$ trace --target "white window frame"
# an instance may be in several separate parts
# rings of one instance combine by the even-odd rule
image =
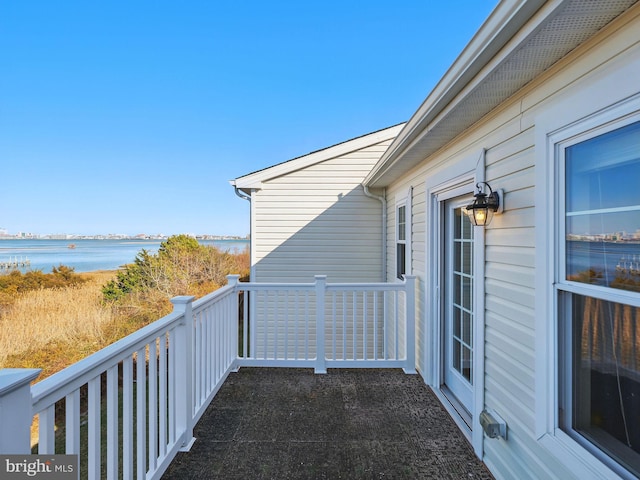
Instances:
[[[558,323],[559,309],[558,301],[559,291],[565,291],[590,296],[595,296],[616,302],[639,304],[636,294],[593,286],[582,285],[565,280],[564,273],[564,195],[563,172],[558,171],[558,154],[561,149],[640,120],[640,93],[601,109],[593,113],[581,116],[572,106],[581,103],[578,98],[565,99],[534,122],[541,127],[536,131],[536,149],[538,156],[536,164],[536,319],[536,396],[535,431],[538,441],[580,478],[620,478],[621,470],[611,468],[561,429],[559,415],[560,398],[559,369],[563,368],[560,352]],[[582,107],[589,104],[586,91],[580,93],[584,97]]]
[[[395,206],[395,231],[394,266],[396,279],[399,279],[398,264],[398,244],[405,244],[404,275],[412,275],[412,204],[413,188],[409,187],[408,191],[404,195],[396,197]],[[405,208],[404,240],[400,239],[399,211],[401,207]]]

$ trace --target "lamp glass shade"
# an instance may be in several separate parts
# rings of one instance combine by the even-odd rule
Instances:
[[[488,207],[482,208],[476,208],[471,210],[470,218],[472,223],[477,226],[484,226],[488,225],[491,221],[494,213],[492,209]]]
[[[474,202],[466,207],[466,211],[472,224],[476,226],[484,226],[489,225],[492,219],[494,212],[498,209],[499,201],[497,194],[493,192],[488,197],[485,193],[478,192],[474,197]]]

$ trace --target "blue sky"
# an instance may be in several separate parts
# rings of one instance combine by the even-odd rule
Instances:
[[[236,197],[228,181],[251,172],[409,119],[497,4],[497,0],[387,1],[245,1],[241,2],[114,0],[106,2],[31,0],[2,1],[0,12],[0,228],[15,232],[88,234],[137,233],[246,235],[249,230],[248,202]]]

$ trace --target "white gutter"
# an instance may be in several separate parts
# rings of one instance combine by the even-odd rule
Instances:
[[[365,195],[371,198],[373,198],[381,202],[382,206],[382,278],[382,282],[387,282],[387,213],[387,202],[385,196],[378,196],[371,193],[367,185],[362,184],[363,190]]]
[[[253,254],[252,256],[253,250],[252,246],[254,237],[252,229],[252,201],[251,196],[241,191],[237,185],[236,187],[235,181],[230,181],[231,185],[234,187],[234,191],[237,196],[243,199],[248,201],[250,205],[249,209],[250,237],[249,249],[250,261],[250,281],[254,281],[254,275]]]

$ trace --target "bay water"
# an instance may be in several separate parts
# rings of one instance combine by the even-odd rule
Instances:
[[[53,267],[61,265],[74,268],[75,272],[85,272],[99,270],[114,270],[134,261],[137,254],[143,249],[156,254],[163,240],[131,239],[73,239],[69,240],[47,239],[1,239],[0,244],[0,266],[6,263],[28,264],[17,269],[23,272],[30,270],[40,270],[46,273],[50,273]],[[242,251],[249,246],[249,240],[224,239],[226,240],[198,240],[202,245],[212,245],[224,251]],[[8,271],[0,268],[0,273]]]

